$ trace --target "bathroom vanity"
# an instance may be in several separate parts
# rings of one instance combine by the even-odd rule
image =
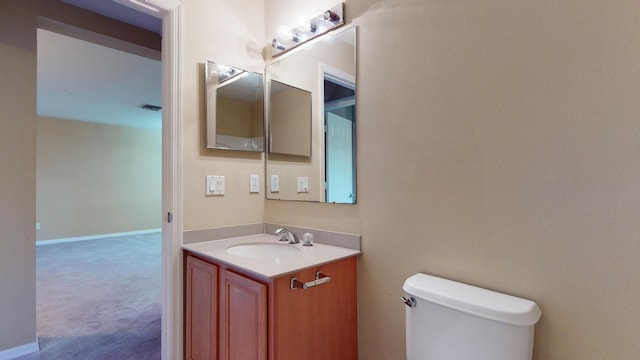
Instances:
[[[357,359],[356,257],[360,251],[320,244],[307,247],[279,243],[276,236],[265,234],[193,244],[184,246],[185,282],[185,358],[190,360],[211,359],[241,360],[246,359],[293,360]]]

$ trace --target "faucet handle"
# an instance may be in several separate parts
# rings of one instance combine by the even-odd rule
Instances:
[[[313,246],[314,236],[310,233],[304,233],[303,236],[303,246]]]

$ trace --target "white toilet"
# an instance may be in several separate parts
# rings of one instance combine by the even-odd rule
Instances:
[[[403,288],[407,295],[401,299],[407,304],[406,313],[406,354],[408,360],[528,360],[532,359],[534,327],[541,315],[539,307],[532,301],[424,274],[417,274],[406,279]]]

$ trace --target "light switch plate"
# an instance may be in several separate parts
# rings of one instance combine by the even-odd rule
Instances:
[[[272,193],[277,192],[279,192],[279,175],[270,175],[270,190]]]
[[[217,176],[216,183],[216,190],[213,195],[218,195],[220,196],[225,194],[225,177],[223,176]]]
[[[214,176],[208,175],[205,182],[206,184],[205,194],[208,196],[220,196],[224,195],[225,191],[225,176]]]
[[[255,174],[251,174],[253,175],[250,175],[250,193],[259,193],[259,175]]]
[[[214,176],[209,175],[205,177],[205,195],[209,196],[213,195],[215,185]]]

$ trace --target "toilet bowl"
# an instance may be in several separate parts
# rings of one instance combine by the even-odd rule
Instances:
[[[416,274],[405,280],[403,288],[407,295],[402,298],[406,305],[406,354],[408,360],[528,360],[532,359],[534,327],[542,314],[536,302],[425,274]]]

